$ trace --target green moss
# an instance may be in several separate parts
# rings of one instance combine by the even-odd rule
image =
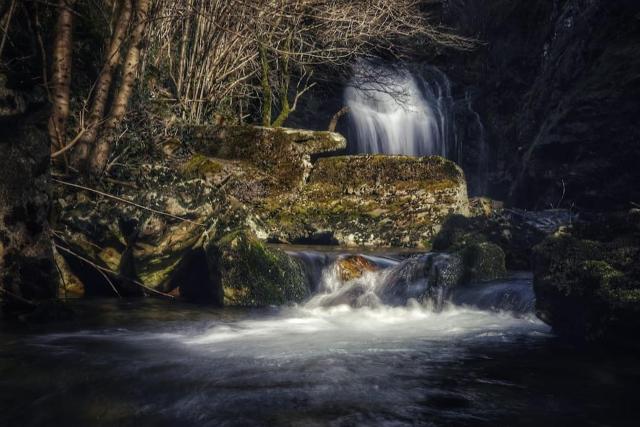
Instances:
[[[193,178],[198,177],[205,177],[208,175],[215,175],[222,171],[223,167],[220,163],[205,156],[198,154],[192,157],[189,161],[182,166],[182,172],[189,177]]]
[[[297,261],[278,249],[269,248],[249,233],[243,230],[237,230],[225,236],[217,242],[220,255],[220,267],[224,297],[224,304],[231,306],[255,306],[278,305],[301,301],[309,294],[305,276],[301,266]]]
[[[462,255],[465,268],[465,279],[467,282],[488,281],[498,279],[506,276],[505,255],[503,251],[499,246],[492,243],[479,243],[468,246],[462,251]]]

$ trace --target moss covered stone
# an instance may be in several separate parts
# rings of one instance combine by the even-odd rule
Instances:
[[[640,239],[632,228],[619,237],[609,234],[606,242],[583,237],[586,233],[591,237],[602,235],[596,231],[597,225],[588,226],[582,225],[566,233],[558,234],[550,237],[534,248],[534,288],[537,300],[536,305],[538,316],[560,333],[567,336],[589,341],[603,341],[628,342],[629,336],[636,336],[640,329],[640,270],[637,264],[640,257]]]
[[[214,252],[218,258],[217,263],[221,276],[221,284],[225,306],[257,306],[278,305],[301,301],[308,296],[308,286],[306,276],[301,265],[297,260],[278,249],[270,248],[246,230],[239,230],[226,235],[216,242]]]
[[[281,128],[270,128],[244,125],[246,126],[221,127],[203,126],[190,128],[190,133],[198,151],[208,156],[228,160],[237,160],[245,162],[272,176],[281,188],[288,190],[299,187],[304,184],[311,168],[311,155],[346,149],[346,140],[338,133]]]
[[[452,162],[437,156],[419,158],[404,156],[365,155],[322,158],[316,162],[307,183],[298,194],[288,198],[274,198],[266,202],[257,210],[273,240],[302,243],[334,243],[349,246],[390,246],[427,247],[447,216],[455,213],[468,214],[468,204],[465,179],[462,171]]]
[[[478,243],[465,247],[461,252],[465,267],[464,280],[468,282],[479,282],[495,280],[506,276],[505,255],[502,249],[498,245],[491,243]]]

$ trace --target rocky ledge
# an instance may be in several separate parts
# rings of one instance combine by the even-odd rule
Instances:
[[[257,212],[264,224],[270,239],[282,242],[301,243],[327,243],[345,246],[399,246],[429,248],[434,235],[438,232],[443,221],[450,214],[468,214],[468,202],[464,175],[461,169],[452,162],[437,156],[418,158],[403,156],[363,155],[322,158],[315,165],[306,184],[300,192],[290,194],[286,197],[273,198],[258,207]]]
[[[438,157],[414,158],[398,156],[347,156],[315,158],[343,150],[347,144],[340,134],[242,126],[224,129],[198,128],[187,130],[184,140],[163,142],[163,158],[130,169],[98,188],[103,192],[116,196],[119,200],[75,187],[59,187],[54,196],[55,217],[52,222],[58,247],[56,258],[62,277],[60,296],[109,295],[135,296],[156,292],[219,305],[260,306],[301,301],[308,295],[310,285],[298,261],[266,242],[322,242],[352,245],[427,247],[448,214],[469,212],[464,175],[454,163]]]

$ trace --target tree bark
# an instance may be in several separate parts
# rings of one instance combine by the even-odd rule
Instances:
[[[74,15],[72,10],[75,0],[58,0],[58,16],[55,31],[55,36],[53,48],[51,88],[53,104],[53,107],[48,126],[49,135],[51,142],[51,150],[57,150],[63,147],[66,141],[66,127],[69,114],[70,85],[71,81],[72,35],[73,19]]]
[[[86,130],[75,149],[74,154],[73,163],[77,168],[82,169],[86,163],[91,149],[97,138],[100,125],[104,118],[108,98],[113,78],[114,72],[121,60],[121,49],[124,44],[126,38],[126,34],[130,22],[132,9],[131,0],[122,0],[120,6],[120,10],[113,35],[110,41],[107,49],[103,67],[96,83],[89,118],[85,126]]]
[[[110,136],[111,131],[116,127],[125,116],[130,97],[135,83],[138,68],[140,61],[141,48],[148,21],[148,15],[150,4],[150,0],[137,0],[135,3],[135,25],[131,37],[130,44],[124,64],[121,84],[115,94],[112,106],[109,114],[106,120],[102,136],[97,142],[93,150],[90,161],[90,169],[94,174],[98,174],[102,173],[107,164],[111,149]]]
[[[259,58],[261,67],[261,83],[263,95],[262,104],[262,125],[266,127],[271,126],[272,106],[272,100],[273,96],[269,76],[269,67],[266,47],[262,41],[258,41]]]

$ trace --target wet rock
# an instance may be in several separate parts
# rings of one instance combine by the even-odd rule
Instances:
[[[637,264],[640,257],[640,238],[632,223],[627,223],[626,230],[615,224],[619,219],[611,218],[607,222],[582,224],[547,238],[534,249],[534,288],[536,295],[536,307],[538,316],[561,334],[571,338],[589,341],[609,341],[626,345],[632,344],[637,346],[630,337],[636,337],[640,331],[640,269]],[[613,229],[618,230],[618,234],[610,234]]]
[[[337,261],[337,265],[339,272],[340,279],[344,282],[350,281],[361,277],[366,272],[379,271],[379,266],[361,255],[351,255],[342,258]]]
[[[220,273],[220,282],[224,306],[256,306],[279,305],[295,302],[300,302],[309,295],[309,288],[306,275],[299,261],[278,249],[268,247],[249,232],[241,230],[227,234],[207,249],[208,257],[214,259]]]
[[[464,270],[462,257],[457,254],[435,254],[431,253],[412,257],[402,262],[391,270],[378,290],[379,297],[385,304],[394,305],[406,305],[411,298],[420,301],[430,301],[436,309],[441,309],[451,288],[460,284],[463,278]]]
[[[512,270],[531,270],[531,249],[546,237],[559,229],[572,223],[575,219],[575,215],[565,210],[552,210],[536,212],[531,212],[514,209],[503,209],[486,216],[465,217],[460,215],[453,215],[446,220],[433,242],[433,249],[438,251],[455,252],[471,246],[486,243],[491,243],[500,247],[505,255],[505,267]]]
[[[484,242],[467,246],[461,252],[464,262],[464,269],[465,267],[464,278],[465,282],[482,282],[494,280],[505,277],[506,273],[505,260],[505,255],[502,249],[497,245],[492,243]]]

